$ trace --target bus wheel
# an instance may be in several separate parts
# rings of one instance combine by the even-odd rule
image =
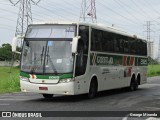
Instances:
[[[135,83],[134,90],[138,90],[138,80],[135,80]]]
[[[134,91],[134,82],[131,81],[129,89],[130,91]]]
[[[131,90],[129,91],[134,91],[138,89],[138,84],[137,79],[136,81],[134,77],[132,77],[129,89]]]
[[[94,79],[92,79],[90,85],[88,96],[88,98],[94,98],[96,96],[97,92],[97,81]]]
[[[51,99],[53,96],[53,94],[42,94],[44,98]]]

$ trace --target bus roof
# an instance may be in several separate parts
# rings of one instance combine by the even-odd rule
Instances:
[[[106,25],[102,24],[91,23],[81,22],[66,21],[47,21],[45,22],[35,22],[29,25],[54,25],[61,24],[65,25],[70,24],[74,24],[75,26],[75,24],[79,25],[83,25],[90,26],[94,28],[107,31],[119,34],[130,37],[139,39],[144,40],[146,41],[147,40],[142,37],[138,35],[127,33],[126,31],[119,28],[114,27],[110,27]]]

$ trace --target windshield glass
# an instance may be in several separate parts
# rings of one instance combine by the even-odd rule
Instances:
[[[62,39],[41,39],[43,38],[39,39],[37,37],[36,41],[35,39],[26,39],[24,42],[24,44],[22,54],[21,67],[21,71],[27,72],[30,73],[47,73],[45,74],[52,73],[71,73],[73,70],[73,59],[71,49],[71,39],[66,39],[68,38]]]

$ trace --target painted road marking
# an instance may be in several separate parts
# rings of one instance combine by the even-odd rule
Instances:
[[[126,116],[121,119],[123,120],[127,120],[129,115],[128,113]]]
[[[156,110],[154,111],[160,110],[160,108],[156,107],[144,107],[147,109],[152,110]]]
[[[159,118],[150,117],[150,118],[145,119],[147,120],[160,120],[160,118]]]
[[[11,104],[0,104],[0,106],[6,106]]]
[[[0,99],[0,101],[19,101],[28,100],[32,100],[30,99]]]
[[[160,118],[148,117],[150,118],[144,119],[147,120],[160,120]],[[127,116],[121,119],[124,120],[129,120],[127,119],[132,117],[127,117]],[[135,117],[134,116],[134,118],[135,118]]]

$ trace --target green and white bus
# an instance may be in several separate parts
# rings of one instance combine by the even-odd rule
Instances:
[[[100,25],[85,23],[67,23],[63,22],[55,23],[49,22],[51,23],[36,23],[29,25],[26,33],[24,37],[23,48],[21,55],[20,76],[20,86],[22,92],[33,92],[42,94],[46,98],[51,98],[54,94],[69,95],[73,95],[89,93],[87,95],[91,98],[95,96],[97,92],[107,90],[120,88],[127,87],[131,89],[132,91],[138,89],[138,85],[146,83],[147,77],[147,42],[137,36],[128,34],[122,31],[116,30],[116,29]],[[15,51],[15,44],[19,38],[14,38],[13,42],[13,46],[12,50]]]

